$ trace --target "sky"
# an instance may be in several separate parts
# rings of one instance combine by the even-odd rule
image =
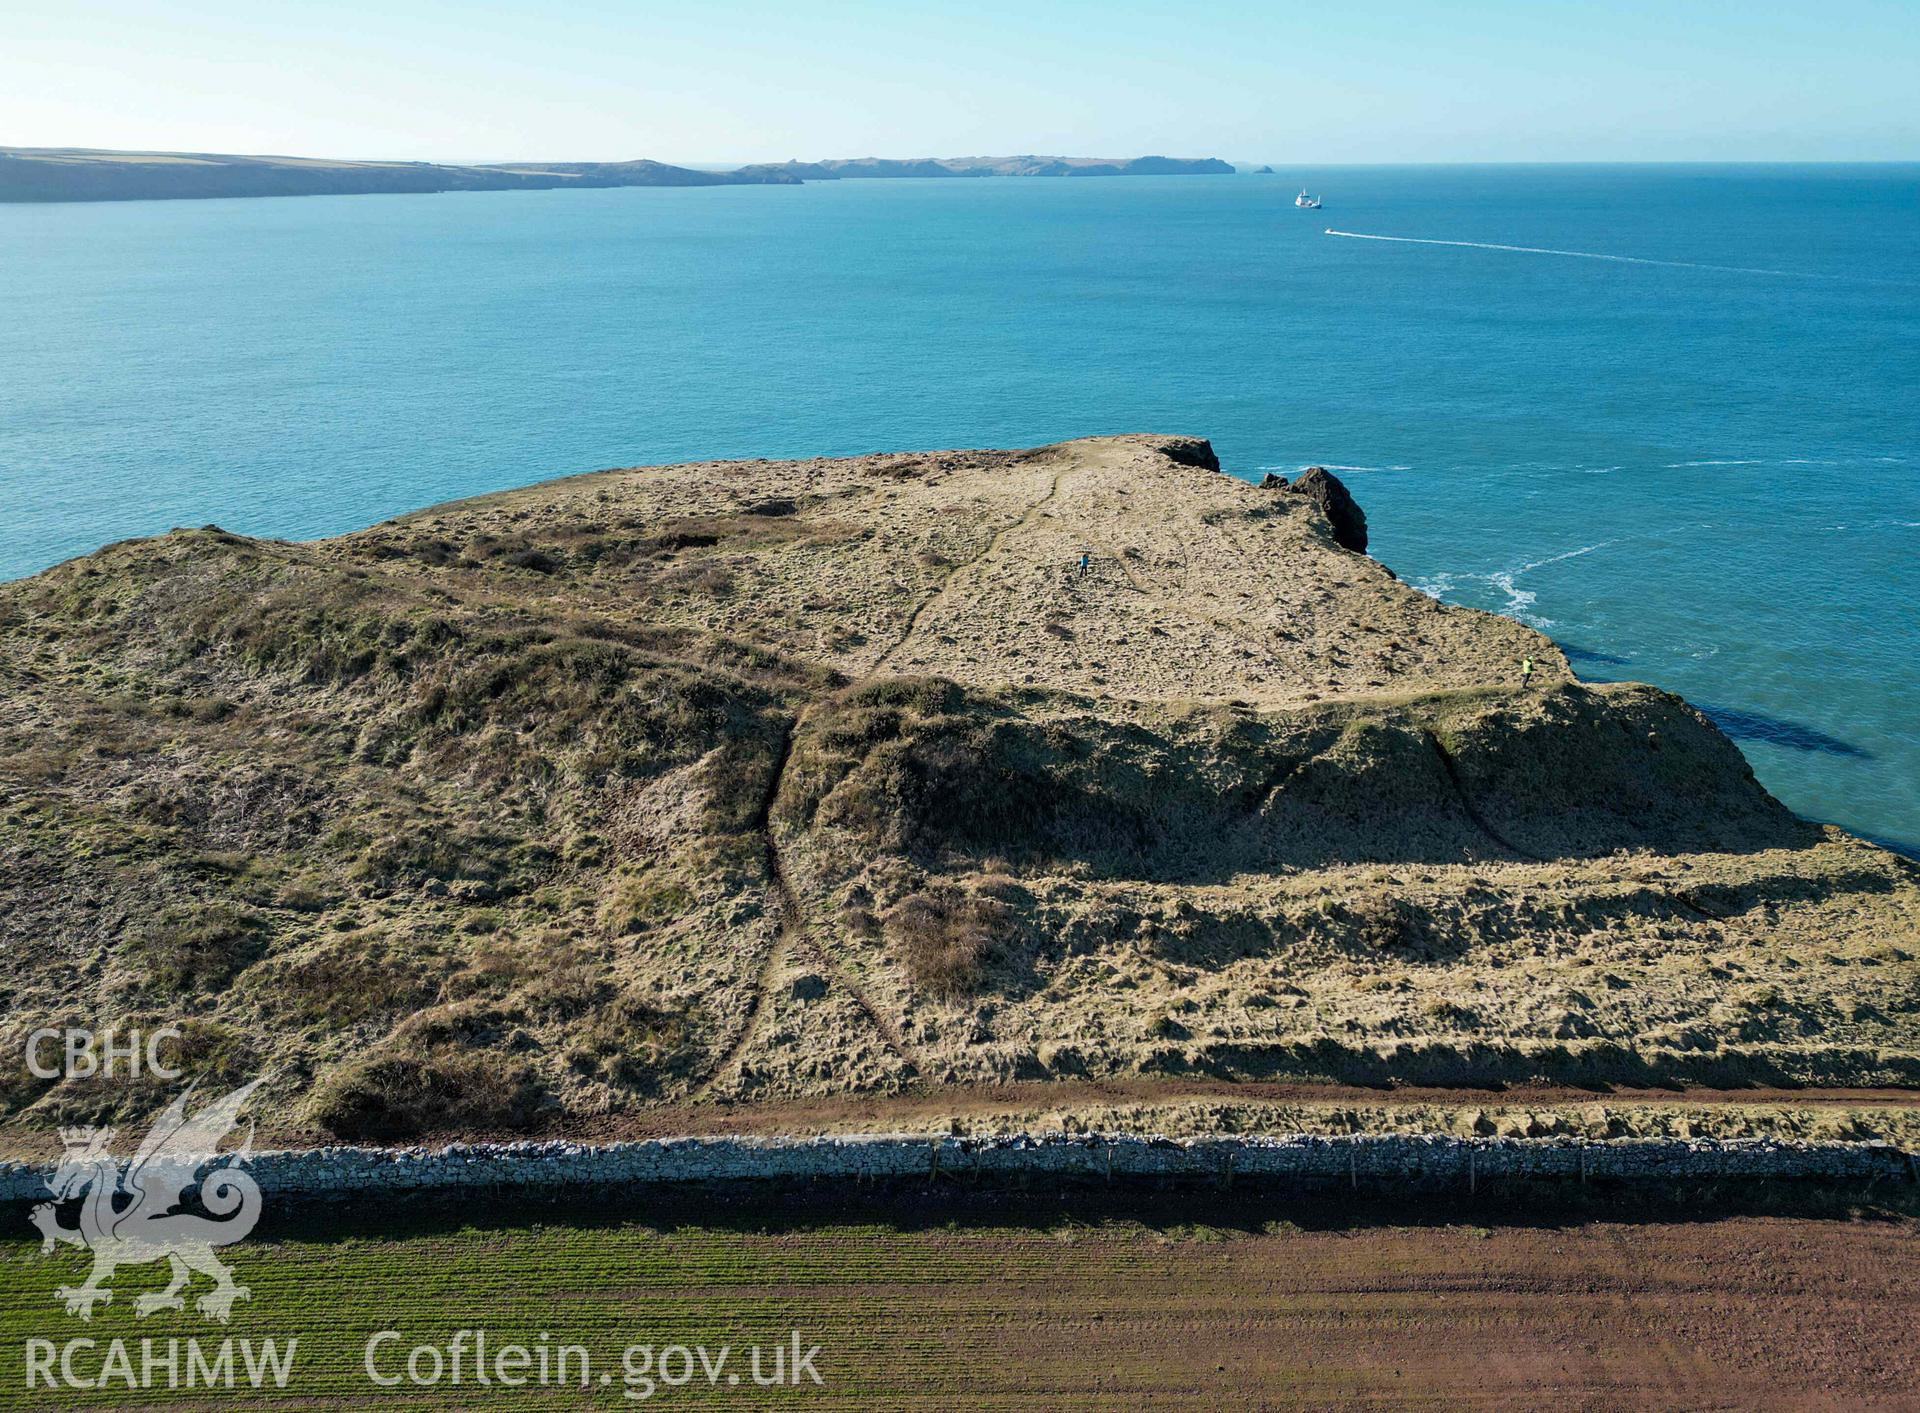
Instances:
[[[0,145],[71,146],[457,161],[654,159],[708,164],[871,155],[1180,155],[1282,163],[1577,161],[1906,160],[1920,158],[1920,0],[1480,0],[1343,0],[1137,4],[1123,0],[718,0],[670,6],[602,0],[305,0],[61,0],[0,0]]]

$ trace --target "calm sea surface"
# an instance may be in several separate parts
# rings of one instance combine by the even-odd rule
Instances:
[[[1769,786],[1799,812],[1911,847],[1920,843],[1920,167],[1314,169],[1273,177],[839,182],[801,186],[0,207],[0,577],[24,575],[113,539],[211,522],[257,536],[327,536],[432,502],[589,468],[710,457],[792,456],[934,446],[1023,445],[1100,432],[1159,430],[1206,434],[1236,474],[1338,466],[1372,518],[1375,553],[1404,577],[1448,599],[1518,615],[1561,640],[1588,677],[1644,679],[1687,695],[1734,733]],[[1375,242],[1323,235],[1326,229],[1476,245]],[[1326,196],[1322,212],[1292,208],[1302,181]]]

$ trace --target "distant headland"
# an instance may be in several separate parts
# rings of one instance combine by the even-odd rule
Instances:
[[[72,148],[0,148],[0,202],[52,202],[411,193],[494,190],[629,187],[681,187],[756,184],[794,185],[806,181],[872,178],[1043,176],[1231,175],[1235,168],[1215,158],[1190,159],[1150,156],[1122,159],[1040,156],[902,159],[860,158],[750,165],[731,170],[695,169],[643,159],[618,162],[548,162],[472,165],[193,153],[125,152]]]

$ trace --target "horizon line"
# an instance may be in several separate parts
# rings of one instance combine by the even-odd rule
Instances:
[[[1899,166],[1920,165],[1920,155],[1859,158],[1729,158],[1709,157],[1357,159],[1353,160],[1292,160],[1269,158],[1176,157],[1167,151],[1095,158],[1076,153],[1010,152],[942,156],[926,153],[900,157],[863,153],[853,157],[753,159],[676,159],[653,156],[544,158],[527,156],[474,158],[379,156],[346,157],[289,151],[241,151],[200,147],[107,147],[70,144],[43,145],[0,144],[0,153],[94,153],[130,156],[214,156],[305,161],[330,161],[463,167],[582,162],[615,164],[647,160],[691,170],[723,172],[748,167],[773,167],[834,161],[927,161],[1004,160],[1013,157],[1052,157],[1079,160],[1133,160],[1148,156],[1187,161],[1220,160],[1235,166],[1284,166],[1291,170],[1366,168],[1488,167],[1734,167]]]

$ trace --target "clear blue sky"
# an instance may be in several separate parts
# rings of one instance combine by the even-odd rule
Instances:
[[[1287,163],[1401,161],[1912,159],[1920,156],[1920,0],[1480,0],[1343,0],[1132,4],[1125,0],[718,0],[669,6],[601,0],[305,0],[64,0],[46,5],[17,0],[0,9],[0,144],[124,147],[435,159],[628,158],[710,162],[829,157],[1049,153],[1210,155]]]

